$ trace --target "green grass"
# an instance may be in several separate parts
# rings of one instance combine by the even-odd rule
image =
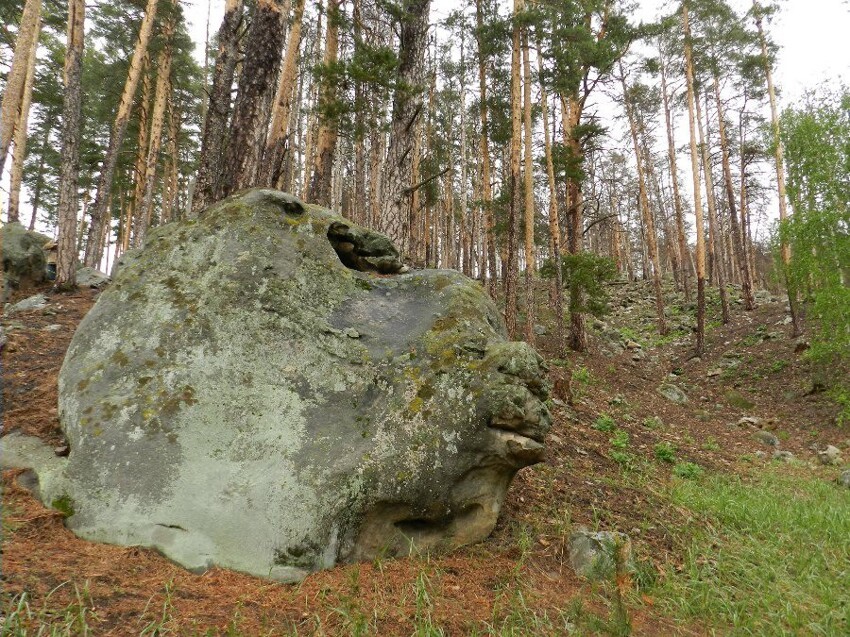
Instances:
[[[726,634],[725,628],[732,627],[731,635],[830,635],[841,636],[850,634],[850,497],[833,484],[816,478],[789,474],[787,470],[776,468],[762,474],[751,483],[736,477],[710,475],[699,481],[675,480],[671,495],[674,504],[690,509],[697,517],[692,529],[693,534],[681,572],[671,568],[668,576],[655,592],[660,606],[674,615],[715,625]]]
[[[672,444],[668,442],[659,442],[654,447],[654,454],[657,459],[664,462],[672,464],[676,461],[676,447]]]
[[[610,415],[606,414],[601,414],[594,422],[591,426],[593,429],[604,432],[609,433],[613,432],[616,428],[616,423]]]

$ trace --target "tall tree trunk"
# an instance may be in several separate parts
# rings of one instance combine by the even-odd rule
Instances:
[[[495,225],[492,204],[491,168],[489,144],[486,68],[486,60],[483,50],[481,38],[483,37],[483,15],[482,0],[476,0],[476,15],[478,46],[479,96],[479,109],[481,125],[480,150],[482,166],[481,170],[482,204],[484,209],[485,229],[484,237],[487,265],[488,269],[486,273],[482,271],[482,277],[486,277],[488,290],[491,296],[495,298],[497,277],[496,260],[496,250],[494,232]]]
[[[726,131],[725,116],[719,85],[719,78],[715,76],[714,86],[716,107],[718,116],[718,125],[725,185],[725,189],[729,211],[732,239],[732,244],[740,274],[742,292],[745,310],[754,310],[754,301],[749,267],[744,250],[744,240],[738,220],[738,215],[730,162],[729,144]]]
[[[650,207],[642,158],[641,146],[638,139],[637,118],[630,106],[627,87],[622,62],[619,64],[624,100],[624,104],[634,148],[639,187],[639,202],[646,233],[648,255],[652,266],[652,277],[656,300],[656,306],[659,334],[663,336],[667,334],[667,327],[664,312],[664,303],[657,243],[657,236],[653,217]]]
[[[564,355],[565,341],[565,331],[563,305],[563,284],[561,250],[561,235],[558,214],[557,194],[552,151],[552,137],[549,126],[548,97],[542,79],[540,84],[543,127],[544,131],[544,148],[546,165],[547,181],[549,189],[549,219],[550,249],[555,272],[552,296],[555,316],[556,356],[560,357]],[[538,54],[538,65],[542,75],[542,58]]]
[[[149,119],[152,96],[152,85],[150,72],[143,70],[142,87],[142,96],[139,104],[137,150],[133,176],[134,192],[126,213],[129,223],[125,224],[122,240],[122,250],[128,249],[133,227],[133,221],[136,217],[136,212],[140,208],[144,193],[146,162],[149,143],[148,136],[150,129]],[[146,56],[142,66],[146,67],[149,65],[149,56]]]
[[[265,184],[271,187],[281,188],[283,184],[283,169],[284,159],[287,152],[287,134],[289,130],[296,79],[297,63],[299,55],[305,0],[296,0],[280,79],[275,100],[270,128],[263,159],[265,175],[264,180]]]
[[[673,123],[667,88],[666,69],[663,52],[660,51],[663,106],[664,110],[668,145],[668,161],[669,161],[674,204],[679,255],[679,262],[681,266],[680,275],[686,300],[690,301],[690,286],[689,281],[691,272],[688,266],[690,261],[685,232],[683,210],[679,186]]]
[[[566,200],[567,212],[567,232],[569,253],[576,255],[583,251],[583,211],[584,201],[579,178],[572,176],[568,179]],[[583,304],[583,292],[575,276],[570,285],[570,316],[571,320],[570,345],[573,350],[580,352],[587,351],[587,339],[584,313],[581,309]],[[562,123],[566,145],[568,146],[575,161],[580,161],[583,157],[583,151],[575,132],[581,118],[581,108],[577,96],[571,95],[568,100],[561,94],[562,114]]]
[[[338,132],[338,122],[333,112],[333,106],[337,98],[336,78],[331,75],[327,75],[336,64],[338,58],[340,15],[341,0],[327,0],[327,20],[326,41],[322,65],[326,74],[322,78],[320,85],[318,109],[319,126],[315,161],[307,200],[327,208],[331,206],[331,195],[332,175]]]
[[[45,126],[42,139],[35,185],[31,202],[32,211],[28,228],[30,231],[34,230],[37,217],[41,201],[42,190],[45,184],[45,177],[46,155],[52,129],[51,127]],[[57,118],[59,113],[50,108],[47,113],[47,120],[52,121]]]
[[[692,59],[691,38],[689,19],[688,5],[685,1],[682,6],[682,14],[683,30],[685,41],[685,64],[687,91],[691,159],[694,196],[694,207],[696,219],[696,233],[697,237],[696,250],[697,294],[697,328],[695,336],[695,356],[702,356],[705,351],[705,249],[704,226],[701,192],[701,182],[699,174],[699,159],[697,142],[695,110],[696,104],[694,85],[694,72]]]
[[[165,44],[158,57],[157,64],[157,78],[149,139],[149,143],[144,172],[144,185],[141,203],[137,208],[134,232],[134,247],[141,247],[152,221],[154,189],[157,164],[159,159],[166,108],[171,87],[172,43],[172,37],[175,25],[173,19],[169,19],[164,28],[163,33]]]
[[[522,207],[521,175],[522,119],[521,72],[521,32],[520,15],[524,10],[524,0],[514,0],[513,9],[513,25],[510,94],[511,116],[511,133],[509,163],[510,167],[508,189],[510,199],[507,235],[507,259],[504,285],[505,295],[505,319],[509,335],[515,339],[517,335],[517,287],[518,283],[517,228]]]
[[[423,111],[424,60],[430,11],[430,0],[406,0],[403,4],[405,10],[399,26],[399,50],[396,83],[391,122],[391,130],[384,168],[381,215],[378,221],[379,229],[394,241],[402,254],[406,254],[409,232],[406,222],[411,182],[413,145],[417,122]]]
[[[756,11],[756,23],[758,31],[771,111],[771,123],[772,139],[775,151],[775,164],[777,183],[780,223],[784,223],[788,219],[784,166],[784,148],[780,136],[779,117],[770,61],[761,17],[758,12],[759,6],[755,0],[753,4]],[[797,294],[791,281],[788,271],[790,267],[791,257],[790,245],[783,240],[780,247],[780,251],[783,264],[792,322],[792,337],[796,337],[803,333],[797,305]]]
[[[2,174],[8,152],[19,117],[24,96],[27,75],[31,60],[35,53],[41,21],[41,0],[26,0],[16,40],[14,53],[11,66],[0,103],[0,174]]]
[[[57,272],[54,286],[58,289],[73,289],[76,285],[76,265],[78,252],[76,234],[77,212],[77,196],[79,165],[79,150],[81,115],[81,83],[84,36],[85,0],[70,0],[68,6],[67,41],[64,70],[65,88],[63,100],[62,137],[62,161],[60,171],[58,213]]]
[[[224,158],[220,197],[225,197],[235,191],[257,185],[259,181],[259,173],[280,66],[280,59],[284,37],[283,0],[258,0],[247,35],[245,55],[230,127],[231,137]]]
[[[204,121],[199,166],[192,199],[192,211],[197,213],[215,201],[220,185],[227,133],[227,124],[231,110],[231,89],[239,55],[238,48],[240,27],[243,17],[243,0],[226,0],[224,17],[218,32],[218,49],[205,120]]]
[[[534,185],[532,143],[532,106],[531,89],[532,83],[527,32],[522,33],[523,93],[524,156],[524,208],[525,292],[526,318],[525,323],[524,338],[527,343],[534,347],[535,339],[534,325],[535,319],[534,292],[535,270],[534,223]]]
[[[32,40],[32,45],[29,57],[20,108],[13,139],[14,147],[13,161],[10,178],[10,198],[8,212],[8,222],[18,221],[20,214],[20,196],[23,177],[28,131],[29,113],[32,100],[32,92],[35,72],[36,54],[38,43],[39,23],[35,36]]]
[[[697,124],[700,146],[702,150],[703,170],[705,178],[706,196],[708,211],[709,237],[709,252],[718,287],[721,302],[722,320],[723,324],[728,324],[730,319],[729,312],[728,298],[722,260],[722,256],[718,254],[717,245],[722,239],[718,237],[718,214],[715,195],[713,175],[708,142],[705,136],[702,121],[702,110],[699,100],[695,98]]]
[[[161,223],[165,224],[176,218],[175,210],[178,201],[179,179],[179,154],[178,141],[180,117],[173,100],[174,95],[172,91],[169,107],[168,155],[168,171],[164,180],[165,185],[162,204]]]
[[[111,197],[112,183],[120,149],[123,141],[142,70],[154,24],[158,4],[158,0],[148,0],[131,61],[127,78],[124,87],[104,160],[102,165],[93,207],[86,246],[85,265],[96,268],[102,259],[103,233],[104,229],[109,220],[109,204]]]

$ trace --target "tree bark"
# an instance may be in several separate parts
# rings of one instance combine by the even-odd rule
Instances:
[[[756,16],[756,23],[758,31],[771,111],[771,126],[772,138],[775,151],[775,164],[777,183],[780,223],[784,223],[788,219],[784,165],[784,149],[780,135],[779,119],[776,96],[768,50],[761,17],[757,11]],[[791,251],[787,241],[782,241],[780,251],[784,269],[784,274],[789,301],[792,324],[792,337],[796,338],[803,333],[797,305],[797,294],[793,287],[788,272],[791,260]],[[759,4],[754,1],[754,9],[758,10]]]
[[[157,64],[157,81],[155,91],[148,150],[144,170],[144,185],[141,203],[137,208],[134,232],[134,247],[141,247],[152,221],[153,201],[156,170],[159,157],[166,108],[171,87],[172,43],[172,37],[175,25],[173,20],[169,20],[164,27],[163,35],[165,39],[165,44],[158,57]]]
[[[732,239],[732,244],[740,275],[744,308],[748,311],[754,309],[754,302],[750,272],[743,246],[744,239],[738,220],[736,200],[731,171],[729,145],[726,131],[725,116],[719,88],[719,78],[715,77],[714,89],[716,106],[718,117],[718,127],[719,133],[726,194],[729,211]]]
[[[563,305],[563,284],[561,250],[561,236],[558,212],[557,194],[552,151],[552,137],[549,126],[549,116],[548,97],[542,79],[540,84],[543,127],[544,127],[544,147],[549,195],[549,219],[550,249],[555,273],[552,294],[555,317],[556,357],[563,357],[565,344],[565,331]],[[538,65],[542,72],[542,59],[538,55]]]
[[[702,122],[702,110],[698,98],[695,102],[697,123],[700,146],[702,150],[703,170],[705,178],[706,194],[708,209],[709,235],[709,252],[718,287],[721,302],[722,320],[723,324],[728,324],[730,319],[729,312],[728,298],[722,258],[718,253],[717,244],[720,240],[718,236],[718,214],[715,195],[713,175],[709,149]]]
[[[226,144],[227,124],[231,110],[231,89],[239,55],[238,48],[240,27],[243,17],[243,0],[226,0],[224,17],[218,32],[218,49],[206,115],[204,122],[200,155],[200,162],[192,200],[192,210],[196,214],[215,201],[219,190]]]
[[[232,123],[230,127],[231,138],[225,154],[221,187],[219,197],[223,198],[238,190],[258,185],[262,155],[265,144],[280,65],[280,59],[284,36],[284,24],[282,12],[283,0],[258,0],[247,36],[245,56],[239,82]]]
[[[149,119],[152,95],[151,73],[143,69],[142,92],[138,116],[139,130],[137,140],[137,150],[133,176],[134,188],[133,196],[127,208],[126,216],[128,223],[124,224],[124,233],[121,239],[122,243],[122,250],[127,250],[130,245],[130,241],[133,229],[133,221],[136,217],[136,213],[141,206],[144,192],[147,152],[149,144],[148,136],[150,129]],[[143,64],[144,68],[149,65],[149,56],[146,55]]]
[[[403,16],[399,27],[400,37],[396,83],[391,122],[391,130],[384,167],[382,183],[381,213],[378,222],[379,229],[395,242],[403,256],[408,250],[409,231],[406,212],[409,205],[409,188],[411,184],[413,146],[417,122],[423,112],[424,56],[427,42],[430,8],[430,0],[405,0],[403,4]]]
[[[154,24],[158,4],[158,0],[148,0],[131,61],[127,79],[125,83],[115,120],[111,132],[107,151],[102,165],[93,207],[86,246],[85,265],[96,268],[102,259],[103,231],[108,221],[112,184],[119,153],[124,137],[142,70]]]
[[[668,146],[668,157],[670,168],[675,213],[680,268],[680,276],[686,301],[690,300],[691,293],[689,281],[691,272],[688,266],[690,260],[685,231],[683,210],[679,186],[673,123],[667,88],[666,69],[663,52],[659,50],[661,63],[662,96],[665,118]]]
[[[16,40],[12,63],[0,103],[0,174],[2,174],[8,152],[19,117],[24,96],[27,75],[37,43],[41,20],[41,0],[27,0],[24,6],[19,29]]]
[[[482,166],[481,171],[482,203],[484,210],[485,230],[484,237],[487,266],[487,272],[482,271],[482,276],[487,280],[487,287],[491,297],[495,298],[497,275],[496,250],[494,232],[495,225],[492,204],[491,168],[489,144],[486,68],[486,60],[482,47],[483,15],[482,0],[476,0],[476,15],[478,46],[479,96],[479,109],[481,125],[480,150]]]
[[[84,40],[84,24],[85,0],[70,0],[68,5],[67,44],[64,69],[65,89],[63,101],[62,138],[62,160],[59,185],[57,260],[57,272],[54,284],[56,289],[73,289],[76,285],[76,265],[78,252],[76,235],[77,213],[77,196],[79,165],[79,150],[81,115],[81,81]]]
[[[695,336],[695,356],[702,356],[705,351],[705,249],[704,226],[701,192],[701,182],[699,174],[699,160],[696,131],[694,80],[691,37],[689,18],[688,5],[685,1],[682,6],[682,23],[685,42],[685,66],[686,76],[691,159],[694,194],[694,205],[696,220],[696,233],[697,237],[696,250],[697,294],[697,328]]]
[[[296,75],[303,19],[305,0],[296,0],[282,69],[273,111],[272,119],[263,159],[266,185],[281,189],[283,185],[283,166],[287,148],[287,138],[292,110],[294,90],[296,86]]]
[[[630,107],[627,87],[622,62],[620,62],[620,72],[626,113],[635,152],[636,165],[639,187],[639,202],[646,234],[646,245],[653,272],[652,277],[656,300],[656,306],[659,334],[663,336],[667,334],[667,327],[664,312],[664,303],[657,243],[657,236],[653,217],[650,207],[642,158],[641,146],[638,139],[637,118]]]
[[[333,112],[337,96],[335,77],[326,75],[322,79],[319,92],[318,113],[319,125],[316,154],[307,200],[323,207],[331,207],[332,172],[338,135],[338,121]],[[327,0],[327,20],[326,41],[322,63],[325,73],[331,72],[338,60],[340,15],[341,0]]]
[[[525,341],[533,347],[535,343],[534,323],[535,319],[534,293],[535,271],[534,220],[534,185],[532,143],[532,108],[531,87],[532,83],[528,41],[527,33],[522,33],[523,92],[524,159],[524,231],[525,265],[525,294],[526,316],[524,334]]]
[[[28,133],[28,126],[35,70],[36,54],[40,29],[40,23],[36,28],[36,34],[33,38],[27,67],[23,93],[13,139],[14,147],[13,161],[10,178],[10,196],[8,212],[8,222],[18,221],[20,214],[20,197],[24,168],[24,161],[26,157],[26,148]]]

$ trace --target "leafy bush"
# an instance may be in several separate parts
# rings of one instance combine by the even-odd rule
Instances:
[[[614,431],[616,427],[616,424],[613,418],[607,414],[601,414],[595,421],[592,426],[593,429],[609,433]]]
[[[618,275],[616,264],[612,259],[587,252],[582,252],[578,254],[565,254],[561,256],[562,266],[562,280],[565,289],[570,290],[570,299],[569,308],[571,313],[589,313],[597,317],[603,316],[609,312],[609,295],[605,284],[615,279]],[[541,266],[540,275],[544,278],[554,278],[555,272],[552,261],[548,260]]]

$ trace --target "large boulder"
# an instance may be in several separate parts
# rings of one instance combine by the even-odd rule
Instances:
[[[51,238],[33,231],[28,231],[20,223],[14,222],[4,225],[0,230],[0,250],[2,250],[3,274],[3,302],[7,300],[11,290],[34,285],[43,282],[46,277],[46,254],[43,247]]]
[[[390,275],[404,270],[389,239],[281,193],[256,189],[221,202],[194,220],[172,223],[152,232],[144,249],[128,255],[73,337],[59,379],[60,420],[70,445],[69,458],[41,468],[40,496],[71,514],[66,523],[77,534],[90,540],[154,547],[193,571],[217,565],[289,582],[336,563],[432,549],[443,550],[484,539],[493,528],[510,481],[519,468],[540,461],[549,420],[540,357],[524,343],[508,342],[499,312],[477,283],[453,271],[431,270]]]

